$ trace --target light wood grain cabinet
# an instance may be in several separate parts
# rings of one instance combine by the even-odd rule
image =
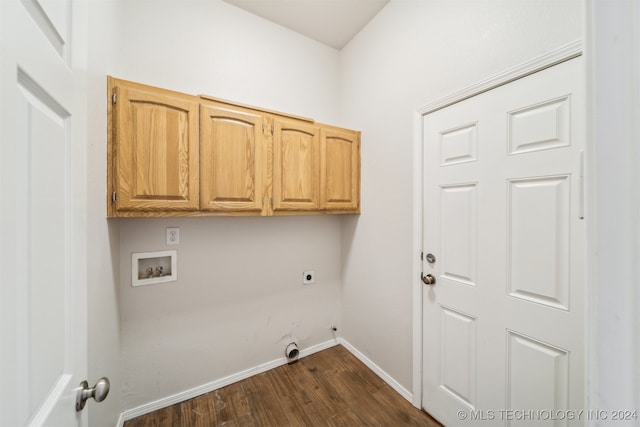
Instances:
[[[273,121],[273,161],[272,186],[273,212],[302,211],[319,211],[319,192],[320,128],[312,122],[275,117]]]
[[[320,202],[322,209],[329,211],[342,211],[359,210],[360,178],[360,133],[358,132],[324,125],[321,131],[320,182]]]
[[[266,158],[266,149],[263,133],[265,123],[263,115],[258,112],[236,107],[209,103],[200,107],[200,208],[205,211],[230,212],[242,212],[258,214],[264,214],[264,189],[267,170],[265,162]]]
[[[360,212],[360,132],[317,123],[313,120],[237,104],[204,96],[198,97],[116,79],[109,77],[108,81],[109,93],[108,178],[109,195],[108,216],[133,217],[243,215],[339,214]]]
[[[118,212],[142,212],[167,210],[180,211],[195,211],[199,209],[198,169],[199,165],[198,116],[198,97],[113,79],[109,79],[112,127],[109,147],[110,175],[109,183],[111,200],[108,206],[112,215]]]

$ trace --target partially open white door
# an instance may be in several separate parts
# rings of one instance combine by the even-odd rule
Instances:
[[[72,66],[72,0],[1,0],[0,4],[1,46],[0,85],[0,237],[1,317],[0,426],[30,425],[65,426],[86,425],[86,412],[76,412],[75,400],[80,383],[87,374],[85,223],[86,163],[83,133],[85,129],[83,75]]]
[[[586,415],[578,416],[585,403],[585,233],[582,156],[585,140],[583,59],[576,58],[423,116],[424,169],[423,246],[426,257],[422,271],[435,279],[435,284],[423,286],[423,407],[446,425],[569,425],[585,423]]]

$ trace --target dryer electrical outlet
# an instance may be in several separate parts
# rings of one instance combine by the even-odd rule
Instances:
[[[306,271],[304,272],[303,273],[303,284],[311,284],[315,283],[315,272],[313,271]]]

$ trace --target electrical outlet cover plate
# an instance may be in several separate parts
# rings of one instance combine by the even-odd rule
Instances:
[[[177,227],[167,227],[166,230],[166,244],[169,245],[175,245],[179,244],[179,236],[180,238],[179,231],[180,229]]]
[[[315,272],[313,271],[306,271],[304,272],[303,273],[303,284],[311,284],[315,283]]]

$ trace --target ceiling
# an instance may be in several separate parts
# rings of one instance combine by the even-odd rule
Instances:
[[[224,1],[331,47],[340,50],[391,0],[224,0]]]

